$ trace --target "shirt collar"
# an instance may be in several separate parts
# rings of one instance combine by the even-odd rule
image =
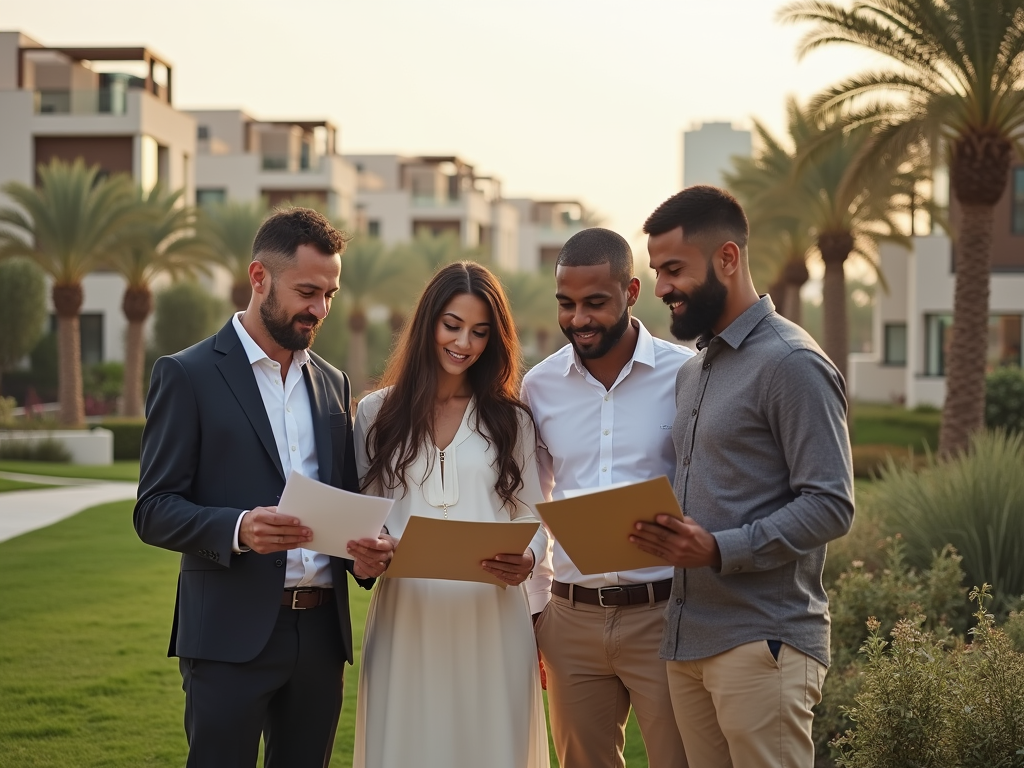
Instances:
[[[232,318],[232,324],[246,353],[249,363],[253,365],[263,360],[270,360],[269,356],[252,338],[241,323],[242,312],[236,312]],[[294,350],[292,359],[300,366],[304,365],[310,360],[307,350]]]
[[[638,333],[637,342],[631,359],[631,363],[640,363],[655,369],[656,360],[653,337],[638,318],[632,317],[631,322],[637,327]],[[570,342],[569,347],[569,353],[563,375],[567,375],[574,369],[585,377],[587,372],[583,362]]]
[[[746,338],[765,317],[775,311],[775,307],[769,295],[765,294],[754,304],[747,309],[717,336],[734,349],[738,349]],[[710,342],[712,336],[702,336],[697,344],[698,349],[704,349]]]

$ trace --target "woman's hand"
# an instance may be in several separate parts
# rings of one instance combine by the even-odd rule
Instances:
[[[535,559],[532,550],[527,548],[522,555],[506,554],[498,554],[493,559],[482,562],[481,567],[487,572],[493,575],[508,585],[517,586],[523,583],[531,574],[535,564]]]
[[[348,553],[353,559],[353,574],[358,578],[368,578],[381,576],[389,565],[393,557],[393,553],[398,540],[394,537],[382,532],[377,539],[367,538],[356,541],[349,541],[347,547]]]

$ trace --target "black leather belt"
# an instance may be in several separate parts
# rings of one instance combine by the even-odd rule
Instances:
[[[281,605],[297,610],[304,610],[317,607],[334,599],[333,588],[306,588],[284,589]]]
[[[672,579],[650,583],[618,585],[599,588],[587,588],[555,581],[552,584],[552,594],[567,599],[572,603],[580,603],[605,607],[619,607],[632,605],[651,604],[667,600],[671,593]]]

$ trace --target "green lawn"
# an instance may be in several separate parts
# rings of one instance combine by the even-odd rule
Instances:
[[[34,489],[45,488],[52,488],[55,486],[7,479],[0,476],[0,493],[10,491]]]
[[[132,502],[119,502],[94,508],[54,525],[0,544],[0,727],[0,764],[29,768],[56,766],[123,768],[183,765],[186,752],[182,723],[183,698],[176,661],[165,657],[176,580],[177,555],[141,544],[131,526]],[[349,766],[353,741],[356,669],[346,672],[347,691],[332,767]],[[355,587],[352,609],[356,648],[360,647],[369,593]],[[648,765],[639,735],[632,717],[627,738],[627,765],[632,768]],[[0,469],[27,472],[26,465],[4,462]]]
[[[137,481],[139,477],[139,464],[138,460],[116,461],[110,465],[80,465],[50,462],[35,462],[4,460],[0,460],[0,471],[61,477],[121,481]]]
[[[921,453],[925,444],[933,451],[937,448],[941,416],[940,412],[928,410],[910,410],[897,406],[856,403],[851,406],[850,413],[851,442],[855,445],[880,445],[909,446]]]

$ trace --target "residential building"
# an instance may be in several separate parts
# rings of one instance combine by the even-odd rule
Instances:
[[[197,157],[196,162],[196,199],[200,206],[227,200],[248,201],[265,199],[271,207],[289,201],[315,204],[331,216],[353,226],[355,209],[356,171],[339,153],[338,128],[326,120],[261,121],[243,111],[236,110],[193,110],[189,112],[196,122]]]
[[[519,211],[519,249],[518,264],[520,270],[531,272],[541,269],[553,269],[557,256],[565,242],[573,235],[587,227],[585,209],[578,200],[535,200],[524,198],[517,198],[506,201]]]
[[[941,406],[945,398],[945,369],[952,322],[956,259],[955,249],[948,235],[913,236],[910,251],[888,243],[880,249],[881,265],[889,290],[877,292],[874,314],[874,354],[850,354],[848,387],[853,399],[869,402],[900,402],[911,408],[921,405]],[[1021,366],[1024,329],[1024,160],[1012,167],[1004,194],[996,206],[990,285],[990,315],[987,338],[977,341],[986,345],[989,369],[1004,365]],[[950,218],[955,231],[961,213],[954,195],[950,195]]]
[[[183,188],[185,202],[194,201],[193,164],[196,151],[194,120],[173,107],[173,70],[167,60],[145,47],[48,47],[20,32],[0,31],[0,186],[14,180],[30,186],[38,182],[37,167],[57,158],[71,162],[80,157],[89,165],[99,165],[101,174],[127,173],[147,191],[159,182],[173,189]],[[85,278],[81,328],[83,363],[123,360],[124,335],[128,325],[121,310],[124,281],[113,273],[97,272]],[[10,206],[12,201],[0,192],[0,207]]]
[[[421,234],[440,235],[451,232],[465,248],[484,248],[496,266],[513,271],[519,268],[520,250],[519,238],[520,214],[518,208],[502,198],[500,182],[497,178],[478,174],[472,166],[456,156],[414,156],[366,154],[345,155],[355,167],[358,176],[356,228],[380,239],[388,246],[411,240]]]
[[[750,131],[734,128],[729,122],[707,122],[683,133],[682,179],[684,188],[699,184],[707,184],[724,188],[723,172],[732,170],[732,156],[750,157],[752,153],[752,135]]]

